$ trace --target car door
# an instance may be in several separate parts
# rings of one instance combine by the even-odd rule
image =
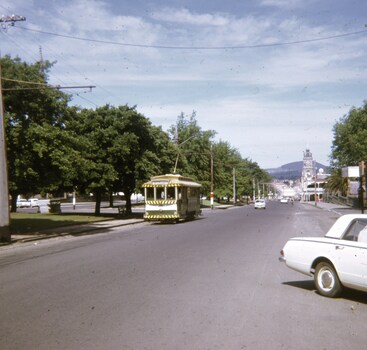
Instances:
[[[341,240],[334,245],[334,256],[337,270],[340,280],[344,285],[360,289],[367,289],[367,243],[363,242],[358,242],[358,235],[366,227],[366,220],[354,220],[346,231]]]

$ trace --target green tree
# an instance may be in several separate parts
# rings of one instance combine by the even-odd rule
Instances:
[[[367,160],[367,103],[365,102],[364,106],[360,108],[354,108],[350,110],[349,114],[342,117],[333,127],[334,139],[332,145],[331,162],[333,167],[338,168],[346,166],[357,165],[360,160]]]
[[[213,160],[213,177],[214,193],[217,198],[225,197],[229,198],[233,196],[233,171],[236,170],[236,196],[241,195],[250,195],[252,190],[252,185],[253,177],[263,182],[270,182],[270,176],[265,172],[261,170],[257,164],[242,158],[238,150],[234,149],[229,143],[224,141],[214,142],[216,132],[212,130],[203,131],[198,124],[195,111],[190,115],[185,115],[182,113],[178,116],[176,124],[171,126],[169,133],[176,145],[178,155],[176,172],[193,178],[202,184],[202,190],[203,194],[209,194],[211,189],[211,163]]]
[[[183,175],[191,177],[202,184],[202,190],[204,194],[210,191],[211,176],[210,169],[211,156],[213,141],[216,132],[212,130],[202,130],[196,119],[196,112],[194,112],[190,115],[185,115],[182,112],[177,118],[176,124],[171,126],[168,132],[176,146],[175,154],[175,167],[171,170]]]
[[[120,130],[120,140],[111,150],[111,161],[117,171],[118,178],[114,183],[113,187],[115,191],[120,187],[125,195],[127,212],[131,212],[131,194],[137,191],[142,182],[147,180],[150,176],[162,173],[169,169],[172,164],[172,159],[167,156],[169,149],[173,147],[167,135],[159,128],[152,126],[151,122],[144,116],[138,113],[135,107],[131,108],[126,106],[115,108],[123,118],[123,123]]]
[[[331,193],[343,196],[346,196],[348,192],[348,178],[342,176],[342,169],[340,168],[334,168],[332,172],[330,178],[329,176],[325,186],[326,190]]]
[[[48,73],[53,64],[49,62],[29,64],[21,61],[19,57],[13,59],[9,56],[5,56],[1,61],[3,80],[3,92],[6,127],[8,168],[9,178],[9,192],[12,198],[12,211],[16,210],[16,200],[19,194],[28,196],[45,191],[50,191],[62,188],[65,184],[62,179],[67,176],[67,182],[71,182],[71,175],[75,158],[71,158],[72,154],[70,150],[74,148],[76,142],[71,136],[64,133],[64,123],[65,119],[71,111],[68,107],[69,96],[47,85]]]
[[[265,171],[260,168],[256,162],[251,161],[247,159],[242,159],[239,174],[236,178],[237,178],[237,186],[238,194],[242,196],[253,196],[253,190],[254,179],[256,183],[270,183],[272,180],[270,175]]]
[[[228,142],[220,141],[213,145],[214,179],[214,192],[216,197],[221,198],[226,197],[228,201],[233,195],[233,173],[240,163],[241,159],[242,159],[240,153],[236,149],[232,148]]]
[[[221,141],[213,147],[214,155],[214,191],[216,196],[220,198],[223,197],[230,198],[234,196],[233,185],[233,180],[235,177],[236,183],[236,199],[240,196],[251,196],[253,189],[253,179],[260,183],[266,183],[271,181],[270,175],[259,167],[258,164],[247,159],[243,159],[240,153],[227,142]]]
[[[160,128],[153,127],[148,119],[136,111],[136,107],[121,106],[117,107],[107,105],[94,110],[82,109],[75,119],[69,121],[67,128],[83,136],[86,150],[82,155],[88,163],[88,173],[79,187],[85,191],[93,193],[96,201],[95,214],[99,216],[102,197],[104,195],[122,191],[125,195],[127,212],[131,212],[131,194],[135,192],[140,184],[153,174],[167,169],[170,164],[165,152],[169,144],[168,136],[162,132]]]
[[[360,108],[354,108],[350,110],[348,114],[342,117],[333,127],[334,138],[332,144],[330,160],[333,169],[332,174],[329,178],[326,186],[327,190],[333,193],[339,193],[343,196],[347,194],[348,179],[342,177],[342,168],[348,166],[354,166],[363,160],[367,160],[367,102],[364,102],[364,105]]]
[[[164,132],[161,127],[150,125],[150,131],[153,141],[143,153],[141,157],[137,159],[136,168],[139,175],[136,182],[136,191],[140,190],[144,182],[148,181],[152,176],[171,173],[175,163],[175,157],[177,150],[175,144],[171,140],[168,133]]]

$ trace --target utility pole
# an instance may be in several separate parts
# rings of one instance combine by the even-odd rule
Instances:
[[[9,242],[11,238],[10,235],[10,223],[9,200],[8,189],[7,170],[6,149],[5,132],[4,113],[2,93],[1,74],[1,60],[0,63],[0,242]]]
[[[314,178],[314,203],[316,208],[317,206],[317,194],[318,196],[317,191],[317,168],[316,166],[317,164],[315,160],[314,167],[315,171]]]
[[[257,200],[256,199],[256,185],[255,178],[253,178],[253,201]]]
[[[213,164],[213,153],[212,146],[211,144],[210,153],[210,160],[211,180],[210,198],[210,202],[211,208],[213,211],[214,205],[214,181]]]
[[[4,117],[4,111],[2,91],[1,57],[0,55],[0,242],[11,242],[10,225],[9,196],[8,189],[7,159],[6,154],[5,124]],[[12,15],[14,16],[2,16],[0,19],[0,24],[2,29],[5,30],[10,26],[14,26],[15,21],[24,21],[25,17]]]
[[[233,168],[233,202],[235,206],[237,201],[236,194],[236,171],[234,166]]]
[[[365,201],[366,185],[366,165],[367,165],[365,161],[360,161],[359,164],[359,170],[360,176],[359,180],[360,184],[359,189],[359,196],[361,208],[361,213],[364,214]]]

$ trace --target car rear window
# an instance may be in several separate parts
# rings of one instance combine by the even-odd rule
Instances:
[[[342,238],[343,240],[354,241],[358,241],[358,236],[361,231],[366,228],[367,224],[367,219],[357,219],[352,221]]]

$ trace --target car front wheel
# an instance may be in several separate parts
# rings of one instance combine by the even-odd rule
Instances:
[[[316,287],[319,293],[324,296],[329,297],[336,297],[340,295],[342,291],[342,286],[340,282],[336,272],[334,268],[330,263],[326,262],[319,262],[316,267],[314,278]]]

